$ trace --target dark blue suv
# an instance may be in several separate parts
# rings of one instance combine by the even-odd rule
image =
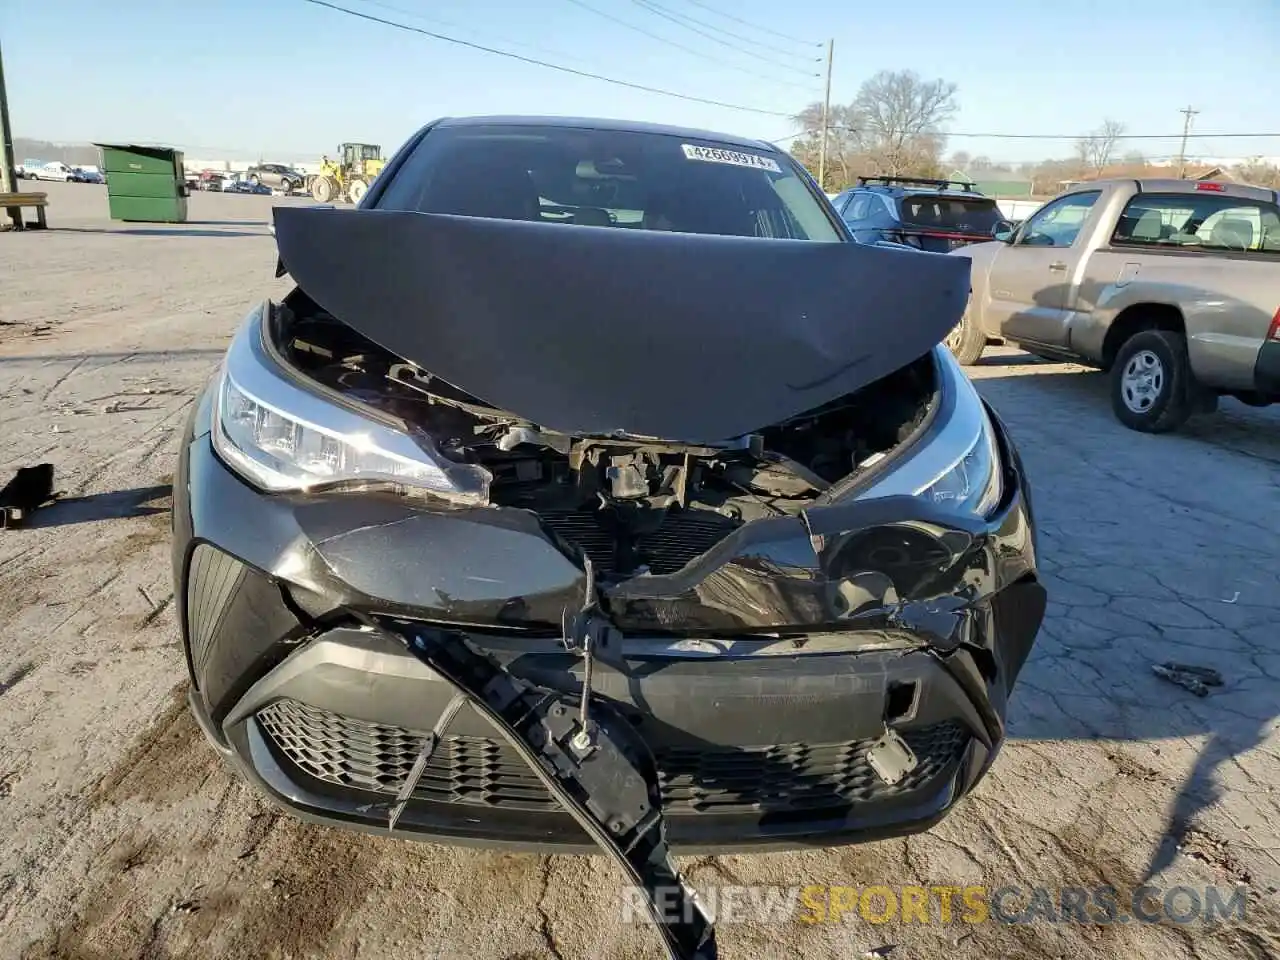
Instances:
[[[839,194],[833,202],[837,211],[848,225],[856,241],[863,243],[897,243],[927,251],[945,253],[967,244],[991,239],[993,229],[1004,220],[994,200],[978,192],[972,182],[885,176],[859,178],[855,186]]]

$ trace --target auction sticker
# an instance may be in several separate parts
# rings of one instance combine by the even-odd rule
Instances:
[[[777,173],[782,172],[779,165],[773,158],[720,148],[683,144],[682,149],[687,159],[715,163],[719,163],[766,170]]]

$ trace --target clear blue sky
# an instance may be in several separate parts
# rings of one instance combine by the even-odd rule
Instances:
[[[332,0],[355,10],[612,77],[788,115],[822,96],[818,73],[819,42],[835,38],[833,102],[851,101],[861,81],[881,68],[906,69],[958,83],[960,112],[950,128],[958,133],[1075,134],[1111,117],[1127,124],[1130,133],[1165,134],[1181,130],[1180,107],[1194,105],[1196,132],[1280,132],[1280,0],[917,0],[901,4],[844,0],[698,0],[652,0],[667,9],[798,55],[794,58],[718,35],[730,44],[800,68],[778,68],[666,21],[636,0],[579,0],[630,24],[694,49],[695,54],[665,46],[566,0]],[[623,117],[697,126],[774,139],[793,130],[788,119],[673,99],[554,72],[394,29],[297,0],[59,0],[25,3],[0,1],[0,27],[15,135],[61,141],[134,140],[176,143],[194,154],[305,158],[347,141],[379,142],[389,152],[422,123],[441,115],[528,113]],[[956,136],[948,149],[1018,160],[1070,154],[1070,141],[995,140]],[[1213,156],[1280,155],[1280,138],[1193,140],[1193,154]],[[805,47],[723,18],[717,10],[814,43]],[[1123,145],[1156,156],[1176,154],[1177,139]]]

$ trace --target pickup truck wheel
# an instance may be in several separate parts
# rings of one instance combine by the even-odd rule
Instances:
[[[985,350],[986,339],[971,317],[970,307],[966,304],[966,309],[960,320],[947,336],[945,343],[961,365],[967,366],[976,363]]]
[[[1197,389],[1189,366],[1185,336],[1178,333],[1162,330],[1144,330],[1134,335],[1120,347],[1110,371],[1112,404],[1117,418],[1128,427],[1141,432],[1160,433],[1172,431],[1183,425],[1196,409]]]

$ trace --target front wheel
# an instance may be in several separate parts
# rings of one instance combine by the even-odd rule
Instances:
[[[1177,332],[1162,330],[1144,330],[1135,334],[1120,347],[1110,371],[1112,405],[1117,418],[1129,428],[1146,433],[1165,433],[1181,427],[1197,408],[1196,399],[1199,392],[1189,365],[1185,336]]]
[[[368,189],[368,184],[362,179],[356,178],[351,181],[348,190],[348,196],[351,203],[358,205]]]
[[[985,336],[978,327],[972,316],[971,306],[967,304],[965,311],[960,320],[946,337],[945,344],[961,365],[967,366],[975,364],[981,357],[987,343]]]
[[[311,193],[314,200],[319,203],[324,204],[329,203],[333,198],[335,191],[336,185],[331,178],[324,176],[318,176],[313,181],[311,187]]]

